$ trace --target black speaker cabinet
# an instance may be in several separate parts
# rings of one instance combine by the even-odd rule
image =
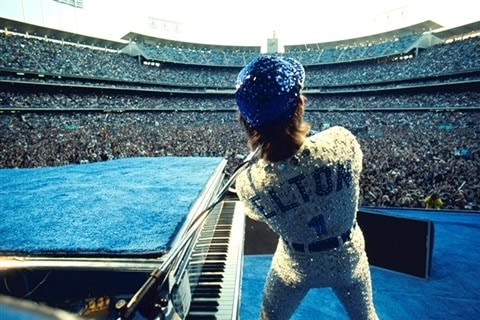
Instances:
[[[434,226],[432,221],[421,219],[406,218],[382,213],[372,212],[362,209],[358,213],[357,220],[364,234],[366,245],[366,249],[370,264],[379,267],[424,278],[428,278],[430,274],[434,239]]]

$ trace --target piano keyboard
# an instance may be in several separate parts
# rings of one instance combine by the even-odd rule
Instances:
[[[188,269],[190,278],[192,298],[189,312],[186,319],[230,319],[238,319],[240,298],[241,279],[243,264],[244,228],[245,220],[244,213],[240,203],[236,201],[225,201],[216,206],[207,218],[194,246]]]

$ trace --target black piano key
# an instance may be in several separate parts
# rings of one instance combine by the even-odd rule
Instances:
[[[192,294],[192,300],[194,301],[198,301],[202,299],[218,299],[220,296],[220,290],[202,289],[200,290],[195,290]]]
[[[197,320],[195,319],[202,320],[217,320],[217,317],[214,315],[210,313],[204,313],[192,312],[187,315],[186,320]]]
[[[190,308],[190,312],[201,311],[214,311],[218,310],[218,308],[219,304],[217,300],[198,300],[192,302]]]

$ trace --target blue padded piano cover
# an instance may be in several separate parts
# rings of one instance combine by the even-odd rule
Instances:
[[[223,158],[194,157],[160,157],[158,158],[130,158],[87,164],[27,169],[0,169],[0,254],[55,255],[148,255],[167,252],[176,233],[182,225],[191,207]]]

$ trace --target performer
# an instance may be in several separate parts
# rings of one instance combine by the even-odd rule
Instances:
[[[261,319],[289,319],[310,288],[331,287],[352,319],[377,319],[372,297],[371,275],[365,250],[363,234],[356,221],[359,198],[359,180],[362,167],[362,152],[355,138],[347,129],[336,126],[309,136],[310,126],[303,119],[305,99],[302,92],[305,75],[304,67],[294,59],[277,56],[259,56],[246,65],[240,72],[237,79],[236,100],[239,110],[239,119],[245,130],[250,150],[261,149],[258,161],[241,173],[236,182],[236,189],[249,217],[263,221],[279,236],[279,242],[265,283]]]

